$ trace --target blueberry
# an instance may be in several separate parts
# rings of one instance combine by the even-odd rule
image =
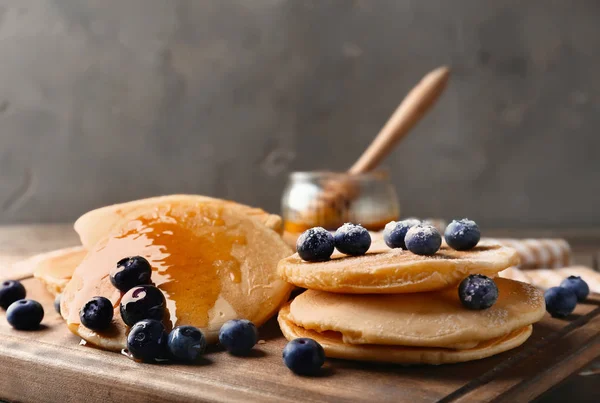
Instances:
[[[425,224],[420,224],[410,228],[407,232],[405,238],[405,242],[408,250],[417,255],[433,255],[438,251],[441,245],[442,241],[441,235],[435,227]]]
[[[14,302],[26,298],[26,291],[23,285],[18,281],[7,280],[1,283],[0,286],[0,307],[6,309]]]
[[[296,243],[297,251],[299,255],[303,260],[312,262],[329,260],[334,250],[334,239],[330,232],[321,227],[314,227],[301,234]]]
[[[421,223],[418,219],[410,218],[405,220],[399,221],[392,221],[387,224],[384,229],[383,234],[384,240],[387,246],[391,248],[398,248],[407,249],[405,242],[405,237],[408,230],[412,227],[421,224]]]
[[[54,307],[56,311],[60,316],[61,312],[61,302],[62,294],[58,294],[55,299],[54,302]]]
[[[368,250],[371,244],[371,238],[369,233],[363,226],[350,223],[346,223],[339,228],[338,228],[334,236],[334,241],[335,247],[342,253],[354,256],[364,255]]]
[[[28,299],[21,299],[11,304],[7,310],[6,317],[9,324],[16,329],[21,330],[33,330],[38,328],[44,316],[44,310],[41,304],[36,301]]]
[[[151,319],[146,319],[138,322],[132,327],[127,337],[127,348],[129,352],[134,358],[147,362],[152,362],[158,359],[166,358],[167,352],[167,341],[168,337],[163,324],[159,321]]]
[[[107,328],[110,324],[113,318],[114,312],[114,308],[110,300],[101,296],[97,296],[85,303],[80,310],[80,320],[83,325],[89,329],[94,330],[102,330]]]
[[[202,332],[194,326],[179,326],[171,331],[168,337],[167,346],[171,356],[172,357],[177,360],[187,362],[193,362],[203,353],[206,347],[206,341]]]
[[[166,302],[163,293],[156,287],[148,285],[143,285],[132,288],[122,297],[120,305],[120,311],[122,319],[129,327],[144,319],[149,319],[162,320],[165,313],[165,306]]]
[[[151,283],[151,277],[152,269],[150,263],[144,258],[140,256],[132,256],[120,260],[110,273],[110,280],[113,285],[122,292],[126,292],[135,286],[149,284]]]
[[[294,373],[300,375],[316,375],[323,365],[325,361],[325,353],[323,348],[319,343],[312,339],[308,338],[299,338],[291,341],[286,345],[283,351],[283,360],[286,366]]]
[[[469,309],[478,310],[486,309],[492,306],[498,299],[498,290],[497,286],[493,280],[486,276],[478,274],[470,275],[460,283],[458,291],[460,300],[465,307]]]
[[[560,287],[553,287],[546,290],[545,294],[544,294],[547,312],[550,313],[552,317],[559,318],[563,318],[572,313],[576,306],[577,302],[577,296],[571,289]]]
[[[221,345],[233,355],[247,355],[258,341],[258,331],[255,325],[249,320],[241,319],[243,320],[231,320],[225,323],[221,328],[219,334],[219,341]]]
[[[453,220],[447,227],[444,234],[445,241],[453,249],[461,251],[469,250],[475,247],[478,243],[481,236],[479,228],[475,222],[466,218],[459,220]]]
[[[578,276],[570,276],[564,280],[560,285],[560,287],[568,289],[572,291],[576,294],[578,302],[582,302],[585,301],[590,292],[588,284]]]

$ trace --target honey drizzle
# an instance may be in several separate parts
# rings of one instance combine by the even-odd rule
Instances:
[[[80,306],[95,295],[108,296],[116,307],[121,297],[111,285],[107,275],[115,263],[123,257],[139,255],[147,258],[153,268],[152,279],[156,286],[164,292],[172,326],[187,324],[204,327],[209,324],[208,313],[220,296],[222,279],[228,279],[236,283],[242,282],[241,264],[231,253],[233,246],[246,244],[246,239],[242,232],[236,235],[221,216],[221,210],[216,210],[199,204],[195,211],[181,211],[174,205],[137,218],[129,222],[121,231],[99,243],[95,251],[89,254],[77,270],[82,278],[82,283],[77,294],[78,302],[75,306]],[[70,322],[79,322],[77,315],[70,311]]]

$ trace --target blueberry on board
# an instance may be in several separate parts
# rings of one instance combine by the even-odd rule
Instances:
[[[255,325],[249,320],[242,319],[240,320],[231,320],[226,322],[221,328],[219,334],[219,341],[222,346],[233,355],[247,355],[258,341],[258,331]]]
[[[492,306],[498,299],[498,290],[497,286],[493,280],[486,276],[478,274],[470,275],[460,283],[458,291],[460,301],[467,309],[479,310],[486,309]]]
[[[38,328],[44,316],[44,310],[41,304],[36,301],[28,299],[21,299],[12,303],[7,310],[6,317],[9,324],[14,328],[18,330],[33,330]]]
[[[475,222],[466,218],[459,220],[453,220],[447,227],[444,234],[445,241],[453,249],[461,251],[469,250],[475,247],[478,243],[481,236],[479,228]]]
[[[319,343],[312,339],[308,338],[299,338],[291,341],[286,345],[283,351],[283,360],[285,365],[294,373],[300,375],[316,375],[323,365],[325,361],[325,353],[323,348]]]
[[[168,337],[167,346],[171,357],[178,361],[191,362],[195,361],[201,355],[202,355],[206,347],[206,341],[204,335],[198,328],[191,326],[179,326],[171,331]]]
[[[561,282],[560,287],[568,289],[574,292],[577,297],[577,301],[581,302],[585,301],[590,292],[588,284],[582,279],[578,276],[570,276]]]
[[[0,305],[3,309],[7,309],[13,302],[26,298],[26,291],[23,285],[18,281],[8,280],[0,283]]]
[[[417,219],[411,218],[406,220],[398,221],[392,221],[387,224],[384,229],[383,234],[384,241],[388,247],[392,248],[396,248],[407,249],[405,242],[405,238],[406,234],[411,227],[421,224],[421,222]]]
[[[547,312],[553,317],[558,318],[564,318],[571,314],[575,308],[577,303],[577,296],[571,289],[560,287],[553,287],[546,290],[545,294],[544,294]]]
[[[152,269],[150,263],[144,258],[140,256],[122,258],[111,271],[110,274],[110,280],[113,285],[122,292],[126,292],[135,286],[149,284],[151,283],[151,277]]]
[[[346,223],[339,228],[338,228],[334,235],[334,244],[338,251],[345,254],[355,256],[364,255],[368,250],[371,244],[371,237],[368,231],[360,225],[350,223]]]
[[[61,312],[61,302],[62,294],[58,294],[55,299],[54,302],[54,307],[56,311],[60,316]]]
[[[329,260],[334,250],[334,239],[330,232],[321,227],[315,227],[309,229],[300,235],[296,243],[297,251],[301,259],[311,262],[324,261]]]
[[[102,296],[94,297],[84,304],[80,310],[80,322],[87,328],[93,330],[103,330],[109,327],[114,315],[114,308],[112,302],[108,299]]]
[[[126,325],[131,326],[144,319],[162,320],[165,312],[165,298],[161,290],[154,286],[148,285],[141,285],[130,289],[121,299],[120,308],[121,316]]]
[[[406,248],[413,253],[419,255],[433,255],[439,250],[442,240],[441,236],[437,229],[431,225],[425,224],[420,224],[410,228],[407,232],[405,238]]]
[[[127,337],[127,348],[129,352],[134,358],[147,362],[154,362],[155,360],[165,358],[167,354],[167,342],[168,336],[161,321],[150,319],[138,321],[131,329]]]

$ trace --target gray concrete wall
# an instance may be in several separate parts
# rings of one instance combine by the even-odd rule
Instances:
[[[600,226],[600,1],[423,1],[163,0],[0,0],[0,219],[2,223],[67,221],[96,206],[159,194],[190,192],[224,197],[278,211],[280,193],[290,171],[323,168],[343,170],[355,160],[411,86],[427,71],[441,64],[451,64],[454,75],[441,103],[387,161],[398,187],[404,212],[413,215],[450,217],[468,215],[491,227],[587,227]]]

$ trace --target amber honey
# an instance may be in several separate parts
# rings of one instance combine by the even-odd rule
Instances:
[[[360,175],[350,175],[341,173],[321,172],[296,172],[291,174],[282,199],[282,209],[285,232],[289,234],[299,234],[312,227],[320,226],[330,230],[335,230],[346,222],[351,222],[360,224],[371,231],[381,231],[388,222],[399,219],[400,211],[399,204],[395,190],[386,172],[379,171]]]
[[[291,233],[301,233],[313,227],[318,226],[322,226],[329,230],[336,230],[340,226],[344,224],[344,222],[335,222],[332,226],[332,222],[327,223],[311,222],[313,223],[304,222],[300,222],[286,221],[284,225],[284,231]],[[370,222],[369,221],[363,222],[356,222],[370,231],[382,231],[385,225],[391,221],[395,221],[399,218],[395,216],[386,219]]]
[[[84,261],[81,266],[91,266],[80,271],[84,274],[79,290],[86,287],[97,287],[100,283],[106,287],[106,282],[98,281],[98,276],[106,276],[114,264],[124,257],[138,255],[147,259],[153,268],[152,279],[156,286],[162,290],[167,300],[167,307],[172,325],[193,323],[197,326],[207,326],[209,322],[209,312],[214,306],[221,293],[223,278],[238,284],[241,280],[240,262],[231,254],[234,245],[245,245],[246,239],[242,233],[236,233],[219,214],[200,206],[194,211],[179,211],[175,206],[166,211],[158,211],[151,215],[144,215],[132,220],[125,228],[100,242]],[[112,295],[111,300],[116,307],[121,295],[111,289],[106,295]],[[78,294],[86,298],[89,293],[83,292]],[[200,290],[196,294],[189,290]]]

